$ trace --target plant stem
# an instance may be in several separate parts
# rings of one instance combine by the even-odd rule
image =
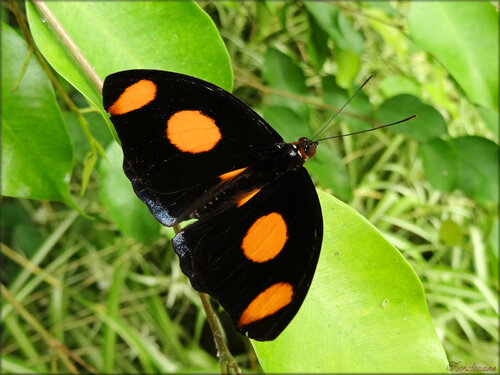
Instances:
[[[199,295],[211,330],[213,335],[218,355],[221,372],[223,374],[240,374],[241,370],[231,353],[226,343],[220,326],[207,294],[199,292]],[[173,228],[176,234],[180,231],[180,227],[177,223]]]
[[[52,12],[44,1],[34,1],[33,3],[42,14],[53,29],[54,32],[58,35],[62,42],[68,49],[73,56],[97,89],[102,93],[103,82],[102,81],[78,47],[74,42],[56,17]]]

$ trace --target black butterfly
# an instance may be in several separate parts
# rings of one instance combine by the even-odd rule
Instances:
[[[103,89],[104,107],[109,113],[122,144],[124,155],[124,170],[136,193],[160,223],[169,226],[193,218],[199,219],[178,233],[173,240],[173,247],[180,259],[181,267],[195,289],[215,297],[229,314],[239,331],[256,340],[273,340],[284,330],[300,308],[312,281],[321,248],[323,229],[321,209],[315,188],[303,164],[315,154],[317,143],[302,137],[295,143],[285,143],[280,135],[255,112],[230,93],[206,81],[173,72],[150,70],[131,70],[115,73],[106,78]]]

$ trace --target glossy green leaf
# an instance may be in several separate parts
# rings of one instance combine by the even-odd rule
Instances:
[[[436,138],[427,142],[421,143],[419,149],[419,153],[422,159],[426,179],[436,188],[444,192],[450,192],[457,188],[459,177],[457,153],[452,145],[447,141],[440,138]]]
[[[460,226],[454,221],[450,219],[442,222],[439,232],[440,238],[447,244],[451,246],[460,246],[462,243],[462,235]]]
[[[301,137],[309,137],[312,135],[308,124],[304,122],[300,116],[288,107],[276,106],[263,107],[262,113],[262,117],[283,137],[284,141],[288,143],[296,141]]]
[[[331,4],[320,2],[305,2],[304,4],[308,12],[314,17],[318,24],[330,37],[334,41],[335,45],[345,50],[348,50],[358,56],[362,55],[364,42],[362,34],[355,29],[351,21],[347,19],[339,9],[339,8]]]
[[[294,94],[306,96],[308,92],[305,82],[305,76],[300,66],[287,55],[273,48],[270,48],[266,51],[262,74],[270,86],[277,89]],[[286,106],[290,108],[300,115],[306,121],[309,116],[310,109],[307,104],[281,96],[275,95],[270,95],[272,104],[278,106]]]
[[[402,94],[410,94],[417,97],[420,97],[421,93],[419,85],[417,81],[413,77],[409,77],[402,75],[393,75],[386,77],[380,82],[379,87],[386,99],[387,98]]]
[[[114,72],[129,69],[156,69],[176,71],[198,77],[212,82],[228,90],[232,90],[232,76],[228,53],[216,28],[209,16],[193,2],[102,1],[64,2],[46,3],[80,49],[102,80],[108,75]],[[60,74],[95,104],[100,109],[102,105],[102,97],[57,38],[30,1],[26,5],[30,27],[38,47],[56,71]]]
[[[309,40],[306,46],[309,56],[311,63],[317,71],[320,71],[322,67],[330,53],[328,45],[328,34],[323,31],[317,24],[317,23],[313,17],[309,16]]]
[[[396,8],[392,6],[390,1],[375,1],[371,2],[363,2],[362,5],[368,7],[382,10],[385,14],[393,16],[401,16],[401,12]]]
[[[498,93],[499,82],[498,77],[499,55],[499,21],[498,12],[493,4],[488,2],[467,1],[469,2],[411,2],[409,17],[410,34],[419,46],[437,58],[447,69],[459,83],[473,102],[498,111],[499,98]]]
[[[475,136],[465,136],[452,139],[451,142],[455,149],[458,155],[460,179],[459,183],[459,187],[469,195],[477,199],[484,200],[490,200],[498,202],[499,164],[499,154],[498,145],[487,139]]]
[[[305,166],[315,182],[321,187],[331,189],[331,192],[337,197],[345,201],[348,201],[352,199],[352,187],[347,169],[338,150],[327,143],[323,143],[318,146],[316,155],[305,164]]]
[[[479,111],[482,118],[488,128],[492,133],[494,137],[494,139],[498,144],[499,138],[499,113],[491,109],[483,107],[479,107]]]
[[[361,61],[360,57],[351,51],[336,47],[335,50],[335,54],[337,65],[337,73],[336,77],[337,83],[340,87],[346,88],[346,89],[350,87],[360,68]]]
[[[73,156],[71,142],[57,103],[53,87],[35,57],[31,56],[28,66],[15,92],[11,92],[20,77],[24,63],[28,55],[28,49],[23,39],[9,26],[2,24],[2,92],[2,110],[1,114],[2,126],[1,142],[2,150],[2,195],[9,196],[36,199],[60,201],[75,207],[69,192],[69,182],[71,177]]]
[[[446,122],[440,113],[433,107],[423,103],[415,96],[406,94],[402,94],[388,99],[377,109],[377,118],[383,123],[389,123],[398,121],[416,114],[417,117],[408,122],[389,128],[394,132],[404,134],[415,138],[420,141],[426,141],[438,137],[443,134],[446,134],[447,130]]]
[[[324,220],[324,240],[317,270],[305,302],[292,322],[278,338],[271,342],[252,342],[264,371],[268,373],[340,373],[439,373],[446,372],[447,360],[444,350],[433,328],[427,307],[422,286],[415,273],[397,250],[364,218],[348,206],[326,193],[319,192]]]
[[[153,217],[145,204],[135,195],[130,182],[125,175],[122,168],[123,156],[122,150],[116,143],[112,143],[106,150],[106,154],[109,161],[101,160],[99,167],[99,171],[101,178],[99,189],[99,193],[102,203],[106,206],[111,217],[123,234],[145,244],[150,244],[156,240],[159,236],[160,225]]]
[[[373,8],[374,2],[369,3],[373,7],[366,12],[366,16],[372,28],[378,32],[386,44],[392,47],[393,51],[403,59],[406,58],[408,46],[408,40],[406,35],[402,33],[400,28],[396,27],[394,23],[401,17],[399,14],[397,18],[392,18],[387,15],[394,14],[394,9],[387,3],[388,7],[382,11],[382,9],[377,9]],[[379,2],[379,4],[383,4],[383,2]],[[397,10],[394,15],[397,15]]]

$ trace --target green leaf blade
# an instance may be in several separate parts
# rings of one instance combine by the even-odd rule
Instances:
[[[444,192],[450,192],[457,188],[459,176],[457,155],[453,146],[447,141],[440,138],[437,138],[421,144],[419,148],[419,153],[422,159],[426,177],[429,182],[436,188]]]
[[[495,202],[499,201],[498,183],[499,175],[499,152],[497,144],[485,138],[474,136],[462,136],[464,137],[453,138],[451,142],[457,152],[460,178],[459,187],[469,195],[479,200],[491,200]]]
[[[498,112],[498,105],[499,101],[498,90],[499,41],[498,36],[499,25],[498,12],[492,3],[468,1],[470,2],[414,2],[410,4],[409,21],[410,34],[419,46],[439,59],[463,88],[472,102],[494,109]]]
[[[422,286],[415,273],[395,248],[385,240],[379,232],[354,210],[326,193],[319,192],[324,218],[324,237],[322,251],[314,280],[304,303],[294,320],[277,339],[271,342],[253,342],[260,362],[266,372],[282,373],[286,372],[305,373],[326,372],[371,373],[376,372],[393,373],[446,372],[447,360],[443,348],[433,328],[427,307]]]
[[[287,92],[299,95],[306,96],[308,91],[305,81],[305,76],[299,64],[287,55],[278,50],[270,47],[265,54],[263,69],[263,75],[271,87]],[[304,121],[308,120],[310,109],[308,105],[299,101],[276,95],[271,95],[271,100],[274,105],[288,107],[297,113]]]
[[[214,83],[228,90],[232,90],[232,73],[228,53],[216,28],[209,16],[193,2],[167,2],[123,1],[121,2],[51,2],[47,4],[92,66],[101,79],[114,72],[130,69],[157,69],[175,71],[191,75]],[[62,45],[30,1],[26,3],[27,14],[36,44],[52,66],[59,73],[95,104],[98,108],[102,108],[102,100],[98,91]]]
[[[2,195],[13,197],[60,201],[72,207],[76,207],[69,193],[69,183],[72,171],[73,150],[68,132],[66,128],[50,81],[33,55],[19,85],[14,92],[11,91],[20,73],[28,52],[26,44],[9,25],[2,24]]]
[[[391,131],[413,137],[420,141],[425,141],[433,139],[447,133],[447,126],[445,121],[441,114],[435,108],[420,101],[417,97],[407,94],[401,94],[388,99],[377,109],[377,116],[382,123],[386,124],[398,121],[413,115],[417,115],[417,117],[408,122],[391,127]]]

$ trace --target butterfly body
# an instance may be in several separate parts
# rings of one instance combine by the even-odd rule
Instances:
[[[160,223],[170,226],[192,218],[199,219],[178,233],[173,240],[173,247],[180,260],[181,268],[196,290],[207,293],[219,301],[240,331],[257,340],[271,340],[281,333],[297,312],[306,295],[315,270],[321,246],[323,228],[320,204],[313,184],[303,165],[307,158],[314,156],[317,143],[304,138],[287,144],[261,117],[228,92],[207,82],[177,73],[149,70],[134,70],[115,73],[107,77],[103,89],[104,107],[110,114],[124,150],[124,170],[136,193]]]

